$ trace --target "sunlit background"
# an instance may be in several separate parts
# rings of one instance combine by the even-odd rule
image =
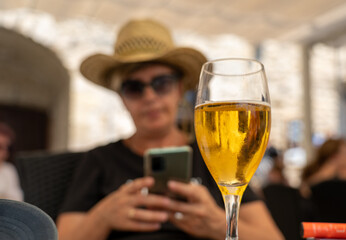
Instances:
[[[311,156],[314,148],[330,137],[346,136],[346,2],[342,0],[256,0],[239,0],[235,1],[221,0],[212,1],[182,0],[177,1],[149,0],[144,1],[136,0],[1,0],[0,7],[0,119],[9,122],[17,133],[18,150],[23,151],[83,151],[99,145],[131,135],[135,130],[130,118],[116,93],[104,89],[84,79],[79,72],[79,65],[84,57],[97,52],[112,54],[116,33],[120,26],[131,18],[154,18],[164,23],[172,29],[174,38],[179,45],[192,46],[205,53],[209,59],[225,57],[239,57],[256,58],[263,62],[267,73],[272,104],[272,127],[270,145],[284,152],[287,169],[298,169],[305,165]],[[295,178],[291,177],[291,184],[296,186]]]

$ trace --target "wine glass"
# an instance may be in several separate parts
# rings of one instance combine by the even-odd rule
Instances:
[[[198,145],[204,160],[210,172],[222,193],[225,205],[227,226],[226,235],[226,240],[238,240],[238,216],[240,203],[244,192],[257,168],[264,154],[268,142],[271,122],[271,112],[270,99],[264,67],[259,61],[249,59],[233,58],[213,60],[204,64],[201,71],[197,94],[195,110],[195,130]]]

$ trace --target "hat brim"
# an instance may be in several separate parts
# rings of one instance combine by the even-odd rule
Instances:
[[[47,214],[37,207],[27,203],[11,200],[4,199],[0,199],[0,240],[29,240],[33,239],[38,240],[58,240],[58,235],[57,230],[55,224],[51,218]]]
[[[183,81],[184,90],[195,90],[196,86],[198,82],[200,71],[202,66],[207,60],[205,56],[200,52],[194,49],[190,48],[175,48],[162,55],[158,55],[145,57],[141,59],[128,59],[122,60],[110,55],[100,54],[96,54],[89,57],[84,60],[80,66],[80,70],[83,76],[95,83],[104,87],[110,88],[110,83],[107,81],[106,76],[110,69],[114,69],[115,71],[122,66],[128,64],[150,62],[152,61],[165,63],[176,67],[183,72],[183,76],[182,83]]]

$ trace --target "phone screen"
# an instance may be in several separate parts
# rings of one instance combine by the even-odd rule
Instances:
[[[192,164],[192,148],[188,146],[184,146],[182,147],[177,147],[161,148],[149,149],[144,155],[144,172],[145,176],[150,176],[154,177],[155,181],[155,185],[151,188],[149,190],[150,193],[159,194],[165,195],[170,197],[182,200],[181,197],[177,196],[172,193],[168,191],[167,184],[168,180],[174,180],[184,182],[189,182],[191,178]]]

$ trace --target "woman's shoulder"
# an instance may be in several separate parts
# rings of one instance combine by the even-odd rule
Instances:
[[[123,143],[122,145],[121,140],[119,140],[117,141],[111,142],[106,144],[95,147],[84,152],[84,156],[83,159],[87,161],[90,160],[90,161],[94,161],[95,159],[99,159],[102,161],[108,158],[110,157],[108,156],[114,156],[114,154],[117,154],[123,152],[124,150]]]
[[[112,152],[117,151],[121,152],[128,148],[123,144],[122,140],[118,140],[99,146],[98,146],[88,151],[88,153],[93,153],[108,152]]]
[[[124,144],[123,140],[117,140],[119,141],[112,142],[92,149],[85,154],[85,158],[91,161],[97,160],[100,163],[104,162],[105,163],[110,161],[114,162],[114,159],[124,159],[139,158]]]

